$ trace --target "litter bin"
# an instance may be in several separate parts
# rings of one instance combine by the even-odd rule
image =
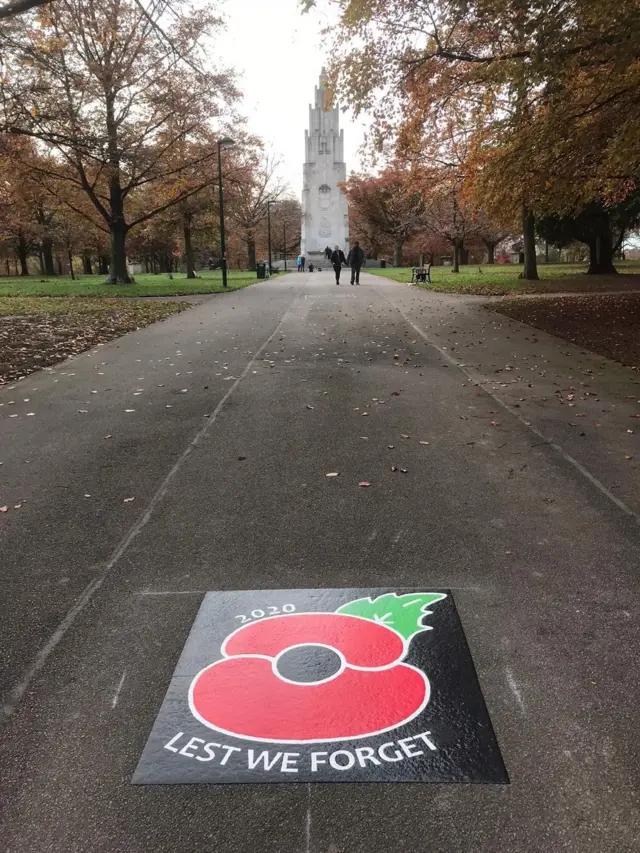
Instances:
[[[380,263],[380,268],[384,269],[385,267],[386,269],[386,260],[381,260]]]
[[[257,263],[256,266],[257,279],[266,279],[267,277],[266,271],[268,266],[264,263]]]

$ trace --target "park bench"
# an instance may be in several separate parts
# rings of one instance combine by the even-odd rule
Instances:
[[[430,272],[432,264],[430,264],[426,267],[416,267],[412,268],[412,276],[411,283],[427,283],[431,284],[431,276]]]

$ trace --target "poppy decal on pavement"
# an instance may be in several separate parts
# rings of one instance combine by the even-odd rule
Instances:
[[[173,782],[322,781],[508,781],[449,590],[272,590],[206,594],[134,778],[135,783]],[[476,723],[470,728],[464,713],[464,696]],[[464,682],[452,685],[449,670],[459,670]]]

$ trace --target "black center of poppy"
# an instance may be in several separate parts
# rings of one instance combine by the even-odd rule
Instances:
[[[305,645],[288,650],[282,654],[278,661],[276,668],[279,674],[288,680],[300,683],[306,683],[318,681],[329,678],[340,670],[341,662],[339,655],[334,651],[325,647],[314,645]]]

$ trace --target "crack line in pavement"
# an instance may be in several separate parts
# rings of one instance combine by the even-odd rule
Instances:
[[[513,693],[516,700],[523,714],[526,714],[526,708],[519,688],[509,667],[506,667],[506,677],[510,688]]]
[[[387,301],[422,338],[453,366],[460,370],[471,382],[475,383],[500,406],[536,435],[545,444],[554,450],[622,511],[640,525],[640,515],[635,512],[613,493],[581,463],[564,450],[561,446],[549,439],[521,415],[516,412],[498,396],[484,386],[479,380],[488,381],[482,374],[468,371],[445,350],[429,338],[427,334],[408,317],[401,308],[397,305],[378,287],[373,286],[375,290],[379,292]]]
[[[311,825],[312,827],[311,818],[311,783],[307,783],[307,808],[305,830],[305,853],[310,853],[311,847]]]
[[[165,496],[169,486],[194,449],[206,435],[227,401],[239,384],[247,375],[257,360],[272,340],[276,336],[301,298],[302,294],[296,294],[274,330],[254,354],[240,375],[233,383],[170,470],[151,499],[147,507],[113,552],[100,575],[89,583],[78,599],[37,654],[19,682],[10,693],[8,699],[2,704],[2,717],[5,721],[10,717],[30,686],[33,680],[43,668],[49,657],[86,606],[101,587],[113,568],[150,519],[155,509]]]

